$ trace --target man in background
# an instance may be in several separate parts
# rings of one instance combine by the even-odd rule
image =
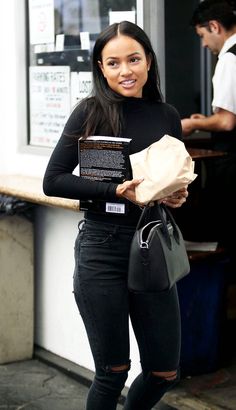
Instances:
[[[202,46],[210,49],[212,53],[218,55],[218,60],[213,78],[213,100],[212,102],[213,114],[209,116],[205,116],[202,114],[192,114],[190,118],[182,119],[183,135],[187,136],[196,130],[211,131],[213,140],[213,148],[230,150],[232,143],[236,151],[236,5],[234,6],[232,1],[222,0],[205,0],[199,4],[193,15],[191,23],[194,27],[202,42]]]
[[[213,86],[212,115],[208,116],[199,113],[193,114],[188,118],[182,119],[183,136],[188,136],[196,130],[202,130],[211,132],[211,146],[213,150],[223,150],[228,154],[224,157],[215,159],[208,162],[206,189],[206,210],[208,209],[209,229],[215,229],[216,234],[223,243],[230,251],[231,256],[236,254],[236,242],[234,238],[234,234],[236,227],[236,218],[233,196],[235,195],[236,163],[236,6],[235,1],[225,0],[205,0],[200,3],[193,14],[191,25],[194,26],[197,33],[201,39],[202,46],[209,48],[212,53],[217,55],[218,57],[213,78]]]

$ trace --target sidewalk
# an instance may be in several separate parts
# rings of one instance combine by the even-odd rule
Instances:
[[[62,373],[58,370],[43,363],[34,358],[33,360],[18,362],[0,366],[0,410],[4,409],[19,410],[23,409],[32,410],[81,410],[85,408],[85,399],[88,388]]]
[[[85,410],[85,400],[88,390],[89,381],[87,386],[83,383],[68,375],[58,369],[35,358],[31,360],[1,365],[0,366],[0,410],[6,409],[17,410]],[[154,409],[163,410],[236,410],[236,366],[231,366],[230,368],[217,370],[217,372],[184,380],[182,380],[178,386],[164,396],[163,401]],[[122,410],[122,405],[118,405],[117,410]]]

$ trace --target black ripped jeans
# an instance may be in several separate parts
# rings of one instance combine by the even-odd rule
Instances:
[[[177,292],[175,286],[169,291],[158,293],[130,293],[127,288],[127,270],[130,244],[134,232],[133,228],[90,221],[86,221],[79,225],[79,232],[75,245],[74,293],[77,304],[85,325],[96,368],[96,374],[88,395],[86,410],[115,410],[119,396],[127,378],[130,363],[129,350],[129,317],[130,317],[139,348],[142,372],[134,381],[131,386],[124,406],[125,410],[149,410],[160,400],[163,395],[176,381],[167,381],[163,378],[153,376],[152,371],[161,372],[177,370],[179,365],[180,341],[180,318]]]

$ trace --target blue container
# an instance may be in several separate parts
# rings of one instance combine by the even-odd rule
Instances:
[[[219,367],[221,358],[221,347],[222,343],[223,327],[226,322],[226,277],[225,270],[226,262],[217,260],[219,261],[210,261],[192,262],[190,274],[178,282],[178,289],[180,304],[182,328],[182,337],[181,360],[180,364],[182,376],[194,375],[208,373],[214,371]]]

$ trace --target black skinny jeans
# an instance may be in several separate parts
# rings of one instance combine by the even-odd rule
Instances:
[[[127,378],[130,363],[129,350],[129,315],[130,317],[139,348],[142,372],[134,381],[131,386],[124,406],[125,410],[149,410],[160,400],[163,395],[176,381],[168,381],[163,378],[155,376],[151,372],[163,372],[177,370],[179,365],[180,341],[180,320],[178,298],[175,285],[170,291],[158,293],[137,293],[129,292],[127,288],[127,270],[130,244],[134,232],[133,228],[89,221],[79,224],[79,232],[75,245],[75,257],[74,290],[76,302],[84,322],[95,364],[96,374],[88,395],[86,410],[115,410],[119,396]],[[127,366],[127,370],[118,370],[125,365]]]

